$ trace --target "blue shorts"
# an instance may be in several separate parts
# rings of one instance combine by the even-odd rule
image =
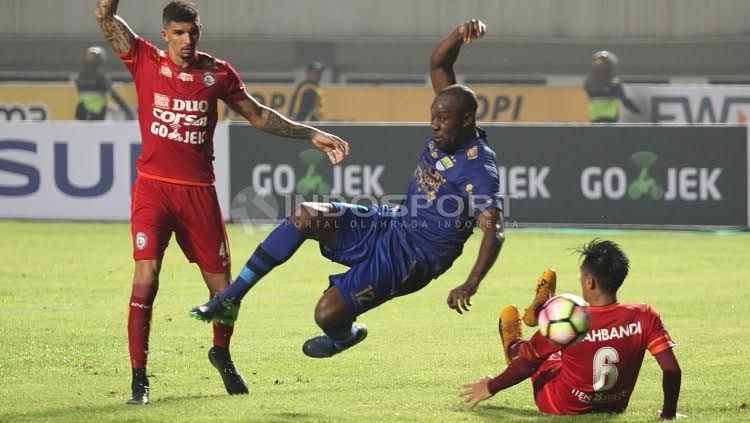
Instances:
[[[339,209],[336,245],[333,250],[321,244],[320,249],[323,255],[333,261],[351,267],[346,273],[329,276],[331,284],[338,288],[353,315],[357,316],[393,298],[414,292],[424,287],[433,279],[424,265],[415,259],[411,249],[406,243],[400,228],[392,222],[393,209],[386,206],[364,206],[341,203],[330,203]]]

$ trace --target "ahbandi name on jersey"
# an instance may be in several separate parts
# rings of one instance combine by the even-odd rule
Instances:
[[[598,342],[627,337],[642,333],[641,322],[636,322],[621,326],[609,328],[603,328],[589,331],[582,342]]]

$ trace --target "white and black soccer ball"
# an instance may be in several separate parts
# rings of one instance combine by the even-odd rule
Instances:
[[[570,294],[562,294],[550,298],[543,306],[539,314],[538,319],[540,333],[556,346],[565,347],[572,345],[584,338],[589,330],[590,324],[590,315],[587,302],[578,296]]]

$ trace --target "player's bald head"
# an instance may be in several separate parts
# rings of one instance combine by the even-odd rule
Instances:
[[[445,88],[438,94],[438,98],[446,100],[452,104],[455,108],[456,112],[463,114],[464,113],[468,113],[475,114],[477,110],[478,104],[476,94],[467,86],[459,84],[454,84]]]
[[[440,91],[433,101],[431,108],[431,125],[437,147],[445,151],[453,151],[459,148],[476,135],[476,119],[477,101],[476,96],[471,89],[462,85],[451,85]]]

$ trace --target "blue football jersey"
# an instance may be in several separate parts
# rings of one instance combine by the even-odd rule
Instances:
[[[446,271],[461,253],[465,242],[471,236],[478,214],[490,208],[502,209],[498,168],[495,154],[487,145],[485,131],[478,129],[478,135],[459,149],[448,154],[437,148],[432,135],[427,139],[405,196],[397,210],[394,225],[429,268],[435,278]]]

